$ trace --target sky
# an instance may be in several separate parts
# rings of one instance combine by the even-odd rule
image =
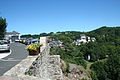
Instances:
[[[0,17],[6,18],[7,24],[8,24],[7,28],[7,32],[16,31],[22,34],[39,34],[45,32],[45,33],[63,31],[78,31],[85,32],[93,30],[99,28],[103,26],[113,27],[114,26],[120,26],[120,0],[0,0]]]

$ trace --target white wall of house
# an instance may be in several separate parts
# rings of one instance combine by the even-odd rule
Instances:
[[[80,45],[81,42],[86,43],[91,42],[89,41],[93,41],[93,42],[97,40],[93,37],[92,38],[88,36],[84,35],[86,34],[81,34],[80,37],[80,39],[78,39],[72,43],[75,43],[76,45]]]
[[[82,39],[80,42],[86,43],[88,41],[86,39]]]
[[[93,42],[97,40],[93,37],[92,39],[91,37],[91,41],[93,41]]]

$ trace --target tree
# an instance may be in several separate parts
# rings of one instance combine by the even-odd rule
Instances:
[[[107,67],[108,77],[112,80],[119,80],[120,78],[120,53],[119,55],[117,51],[114,52],[109,55],[109,56],[106,64],[108,68]]]
[[[5,35],[6,31],[7,24],[6,23],[6,19],[3,19],[1,16],[0,18],[0,38],[3,39]]]
[[[69,37],[62,35],[60,35],[58,39],[62,41],[64,42],[62,43],[72,43],[71,37],[70,39]]]
[[[98,62],[94,62],[96,63],[92,64],[90,68],[95,71],[96,74],[98,79],[101,80],[106,80],[107,78],[107,74],[104,68],[104,62],[96,61]]]
[[[98,80],[98,79],[95,72],[93,71],[90,72],[90,73],[92,80]]]

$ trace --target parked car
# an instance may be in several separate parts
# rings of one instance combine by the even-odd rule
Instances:
[[[25,43],[26,45],[31,44],[32,39],[25,39]]]
[[[25,39],[23,38],[21,38],[20,41],[20,43],[23,43]]]
[[[27,44],[31,44],[31,41],[34,39],[28,39],[27,42]]]
[[[20,40],[18,39],[16,39],[15,42],[20,42]]]
[[[18,40],[20,41],[21,44],[23,39]]]
[[[22,42],[24,44],[25,44],[25,40],[27,39],[23,39]]]
[[[36,39],[32,39],[34,40],[31,40],[31,44],[34,43],[40,43],[40,40]]]
[[[10,52],[10,42],[7,40],[0,40],[0,51],[6,51]]]

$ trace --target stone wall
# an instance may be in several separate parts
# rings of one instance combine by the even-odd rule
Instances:
[[[52,80],[63,80],[63,75],[62,71],[60,67],[60,56],[58,55],[51,55],[53,56],[49,56],[48,59],[48,68],[47,66],[49,78]]]
[[[27,58],[23,60],[18,64],[12,68],[3,75],[3,79],[0,80],[4,80],[4,76],[5,78],[5,80],[45,80],[39,77],[34,77],[33,75],[33,77],[26,75],[25,74],[26,70],[28,70],[30,66],[31,66],[38,56],[28,56]],[[2,78],[2,77],[1,76],[1,78]]]
[[[41,77],[45,79],[46,78],[48,78],[47,69],[47,63],[48,65],[47,61],[48,59],[47,58],[49,55],[49,47],[46,47],[43,51],[43,53],[42,51],[33,63],[28,70],[26,70],[25,74],[32,76]]]
[[[45,49],[48,44],[47,42],[48,38],[46,37],[40,37],[40,44],[42,45],[40,49],[40,53],[41,52]]]
[[[50,48],[46,42],[47,40],[47,38],[43,37],[42,36],[41,41],[42,39],[41,44],[44,46],[40,48],[42,48],[42,49],[39,55],[35,56],[29,56],[25,59],[23,60],[18,64],[5,73],[4,76],[6,76],[10,77],[10,76],[16,80],[63,80],[63,74],[61,69],[60,68],[60,56],[58,55],[49,55]]]
[[[28,75],[38,77],[45,79],[56,80],[63,80],[63,76],[62,71],[60,68],[60,56],[58,55],[49,55],[49,48],[50,50],[49,46],[45,48],[41,54],[40,52],[40,54],[37,58],[33,63],[29,69],[29,71],[28,69],[25,73]]]

